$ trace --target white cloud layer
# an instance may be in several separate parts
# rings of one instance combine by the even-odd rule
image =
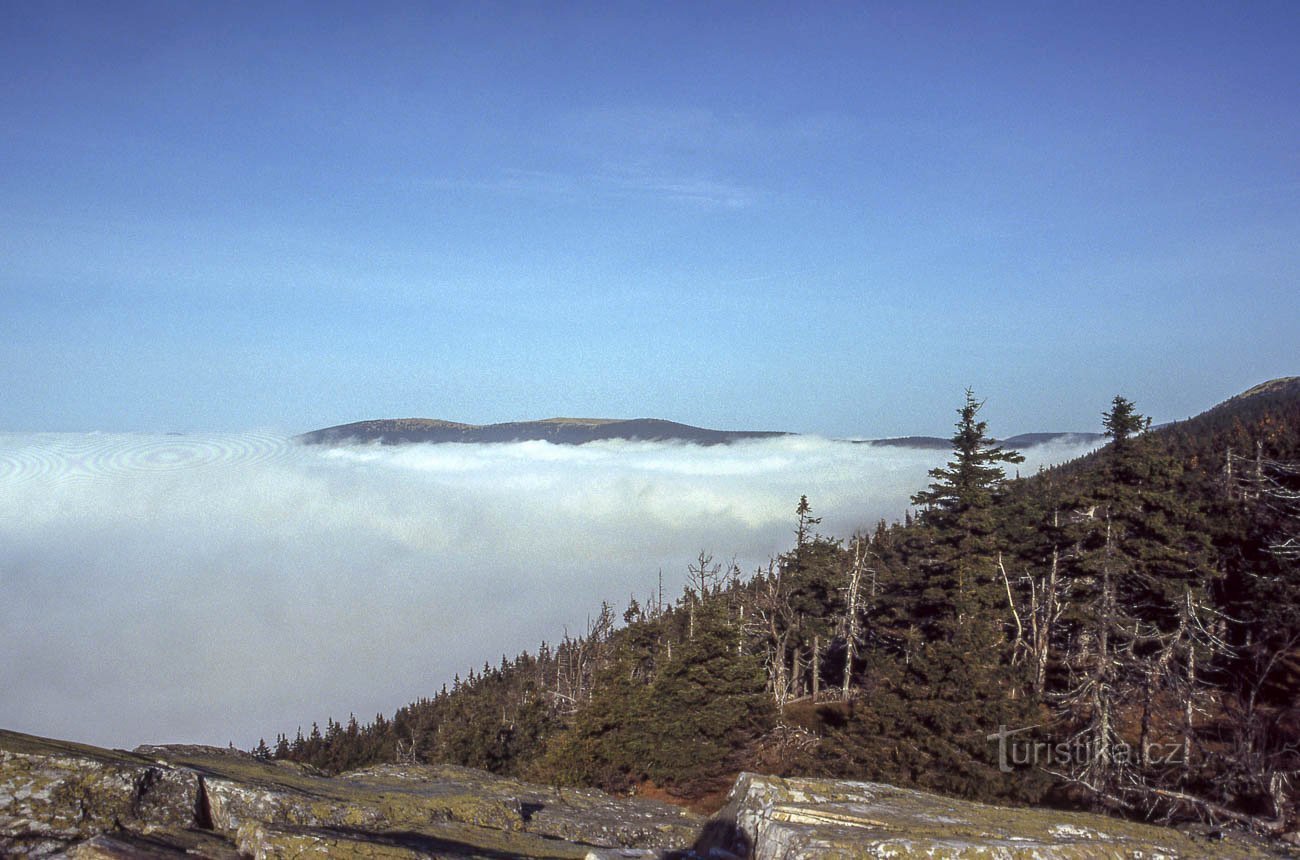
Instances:
[[[8,434],[0,443],[0,727],[115,746],[152,742],[256,743],[257,738],[355,712],[362,721],[433,692],[457,673],[580,630],[603,598],[620,607],[651,592],[662,568],[666,589],[679,593],[687,565],[702,548],[724,562],[735,556],[747,573],[790,545],[797,497],[807,493],[825,533],[844,536],[881,518],[896,519],[945,452],[850,444],[809,437],[788,437],[715,447],[617,442],[568,447],[539,442],[493,445],[303,447],[262,435],[164,436],[89,434]],[[1086,446],[1030,448],[1022,473],[1081,454]]]

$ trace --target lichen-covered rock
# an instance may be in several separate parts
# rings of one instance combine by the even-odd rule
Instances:
[[[116,828],[145,829],[159,827],[182,827],[193,822],[198,798],[198,777],[194,773],[158,764],[143,757],[76,744],[41,739],[5,732],[0,739],[0,852],[39,856],[57,851],[71,841],[83,840]]]
[[[250,820],[239,828],[236,843],[241,855],[259,860],[280,860],[284,858],[373,858],[379,860],[415,860],[431,856],[428,852],[377,837],[373,834],[354,834],[317,828],[272,825]]]
[[[329,778],[307,768],[262,761],[237,751],[195,746],[141,747],[131,754],[0,731],[0,855],[48,856],[67,849],[70,856],[94,857],[177,856],[231,856],[236,850],[259,857],[294,856],[548,858],[583,858],[592,850],[634,847],[642,850],[680,848],[692,842],[701,820],[687,811],[657,802],[615,798],[598,791],[544,788],[466,768],[386,765]],[[182,844],[183,833],[205,833],[206,844]]]
[[[365,832],[340,829],[267,824],[250,821],[241,826],[235,840],[242,855],[260,860],[319,857],[342,858],[381,858],[385,860],[412,860],[416,858],[444,858],[448,860],[500,860],[507,858],[537,858],[541,860],[582,860],[588,849],[569,843],[559,842],[516,831],[496,831],[452,824],[433,832]]]
[[[1075,858],[1194,858],[1259,856],[1249,845],[1220,841],[1206,842],[1179,831],[1085,814],[989,806],[876,783],[803,778],[782,779],[742,773],[733,788],[727,805],[695,846],[699,855],[751,857],[755,860],[796,860],[800,858],[992,858],[1049,860]]]
[[[650,800],[614,797],[596,789],[549,788],[454,765],[407,766],[383,765],[345,774],[339,778],[394,793],[413,790],[424,796],[445,794],[463,796],[467,793],[481,801],[492,797],[513,811],[525,831],[557,839],[597,846],[671,849],[691,844],[704,821],[685,809]]]

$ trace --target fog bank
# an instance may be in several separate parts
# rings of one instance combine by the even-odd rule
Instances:
[[[882,518],[899,518],[929,469],[947,460],[947,453],[788,436],[715,447],[608,441],[575,447],[548,444],[305,447],[267,435],[0,434],[0,690],[0,727],[126,748],[144,742],[256,743],[258,738],[353,712],[363,721],[435,690],[457,673],[580,630],[603,598],[622,608],[631,594],[643,600],[663,573],[666,591],[679,594],[687,565],[702,548],[726,563],[734,556],[748,574],[791,544],[797,498],[806,493],[825,533],[843,537]],[[1021,474],[1085,453],[1087,444],[1028,448]]]

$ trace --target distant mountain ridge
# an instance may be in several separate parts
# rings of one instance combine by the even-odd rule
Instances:
[[[1012,449],[1030,448],[1038,445],[1054,443],[1080,444],[1100,442],[1104,434],[1088,432],[1039,432],[1019,434],[1005,439],[995,440],[1001,446]],[[855,440],[862,444],[877,446],[900,447],[926,449],[951,449],[953,444],[951,438],[927,436],[907,436],[872,440]]]
[[[525,441],[546,441],[556,444],[579,445],[602,440],[657,441],[684,442],[703,445],[726,444],[743,439],[766,438],[791,435],[780,431],[735,431],[707,429],[660,419],[614,419],[554,418],[532,421],[478,425],[432,419],[410,418],[361,421],[304,433],[294,439],[305,444],[332,444],[354,442],[377,442],[387,445],[417,443],[503,443]]]
[[[547,441],[555,444],[580,445],[603,440],[678,442],[703,445],[729,444],[735,441],[797,435],[782,431],[715,430],[659,419],[558,418],[479,425],[435,419],[416,418],[367,420],[310,431],[295,437],[295,441],[307,444],[377,443],[388,445],[423,443],[502,443],[526,441]],[[1010,437],[1001,443],[1013,448],[1024,448],[1052,442],[1093,442],[1103,438],[1098,433],[1031,433]],[[878,440],[853,440],[860,444],[927,449],[946,449],[951,447],[951,439],[925,436],[909,436]]]

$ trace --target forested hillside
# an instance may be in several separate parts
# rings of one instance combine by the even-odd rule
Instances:
[[[740,770],[861,777],[983,799],[1095,806],[1130,815],[1209,818],[1278,833],[1297,816],[1300,762],[1300,378],[1268,382],[1193,419],[1157,429],[1123,396],[1098,406],[1108,445],[1092,455],[1031,477],[1009,480],[1003,467],[1021,458],[993,442],[972,394],[959,407],[951,461],[918,490],[903,520],[847,536],[822,536],[810,499],[791,500],[792,548],[758,572],[741,571],[700,553],[680,595],[602,607],[584,633],[467,673],[448,688],[363,726],[354,719],[283,737],[259,752],[335,770],[392,760],[448,761],[555,783],[660,793],[704,804]]]

